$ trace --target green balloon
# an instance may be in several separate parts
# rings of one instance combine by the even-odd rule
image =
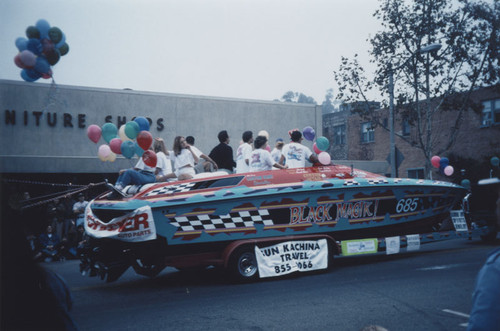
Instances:
[[[323,136],[321,136],[317,138],[316,143],[317,148],[322,151],[326,151],[327,150],[329,146],[329,142],[327,138]]]
[[[55,27],[49,28],[48,35],[51,41],[55,44],[56,44],[62,40],[62,32],[59,28]]]
[[[69,45],[66,43],[65,43],[60,47],[58,48],[61,56],[62,56],[66,55],[69,51]]]
[[[117,127],[112,123],[105,123],[102,127],[102,136],[104,140],[108,143],[114,138],[116,138],[118,133]]]
[[[135,139],[137,136],[140,130],[138,123],[134,121],[131,121],[126,123],[124,131],[126,136],[131,139]]]
[[[500,159],[497,157],[495,156],[491,158],[490,161],[491,165],[495,167],[498,167],[500,164]]]
[[[29,39],[33,38],[38,39],[40,39],[40,31],[34,26],[29,26],[26,31],[26,35],[28,38]]]

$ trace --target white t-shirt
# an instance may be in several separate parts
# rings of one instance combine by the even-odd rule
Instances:
[[[157,175],[162,176],[164,176],[173,172],[172,169],[172,165],[171,161],[162,151],[156,153],[157,157],[157,165],[156,167],[160,169]]]
[[[169,156],[171,160],[173,160],[174,164],[174,168],[176,171],[182,168],[187,166],[194,167],[194,159],[192,153],[187,149],[182,149],[180,154],[176,156],[174,152],[169,152]]]
[[[249,171],[251,172],[271,170],[276,162],[272,159],[271,155],[267,150],[261,149],[256,149],[251,153]]]
[[[194,154],[198,157],[199,160],[202,154],[203,154],[197,147],[193,146],[191,146],[191,149]]]
[[[252,153],[252,147],[249,143],[244,143],[239,146],[237,150],[236,161],[236,173],[244,173],[250,171],[248,166],[245,160],[249,160],[250,162],[250,157]]]
[[[142,157],[139,157],[139,159],[136,165],[135,166],[136,169],[144,170],[150,172],[154,174],[156,170],[156,167],[153,167],[155,168],[146,165],[143,161]]]
[[[288,168],[296,168],[305,167],[305,162],[307,158],[308,161],[311,155],[312,155],[312,151],[307,147],[299,143],[293,142],[285,145],[282,150],[282,154],[285,156],[286,162],[285,164],[288,165]]]

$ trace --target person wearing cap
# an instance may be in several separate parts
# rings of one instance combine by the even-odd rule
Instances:
[[[83,193],[79,193],[77,197],[78,201],[74,203],[72,210],[76,217],[76,227],[77,227],[84,224],[85,214],[85,209],[88,204],[88,201],[86,201]]]
[[[243,143],[238,147],[236,154],[236,173],[244,173],[249,172],[249,168],[250,156],[252,153],[253,134],[252,131],[244,131],[242,136]]]
[[[279,164],[286,164],[290,168],[298,168],[305,167],[305,161],[307,160],[313,164],[318,162],[318,158],[308,147],[301,144],[302,139],[302,134],[299,130],[295,130],[290,133],[292,141],[284,146],[282,150],[282,155]]]
[[[281,169],[285,169],[288,167],[275,162],[271,156],[270,152],[265,149],[267,141],[266,137],[262,136],[259,136],[255,139],[254,144],[255,150],[251,153],[250,158],[249,171],[252,172],[271,170],[274,167]]]
[[[490,253],[486,261],[477,276],[476,284],[472,299],[473,301],[467,330],[500,330],[500,248]],[[497,178],[481,179],[478,184],[491,186],[495,191],[497,195],[496,206],[496,210],[497,228],[500,228],[500,180]]]

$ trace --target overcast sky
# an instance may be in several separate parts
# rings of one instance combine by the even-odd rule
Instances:
[[[341,56],[351,57],[358,52],[362,64],[368,64],[367,51],[370,45],[366,40],[380,29],[380,24],[372,15],[380,3],[376,0],[114,0],[0,0],[0,78],[21,81],[20,70],[12,61],[18,51],[15,45],[16,38],[25,36],[26,28],[41,19],[47,20],[51,26],[58,26],[65,34],[71,51],[52,68],[56,84],[112,88],[130,88],[135,90],[265,100],[279,99],[286,91],[292,90],[311,96],[319,103],[323,101],[327,89],[334,88],[333,70],[338,70]],[[43,84],[51,81],[41,79],[31,84]]]

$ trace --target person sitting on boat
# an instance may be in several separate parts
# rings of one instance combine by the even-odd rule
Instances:
[[[178,136],[174,138],[173,153],[169,153],[169,157],[174,163],[175,172],[162,176],[157,176],[156,181],[165,181],[171,178],[177,177],[178,180],[184,180],[191,179],[195,176],[195,171],[194,169],[195,165],[199,160],[197,155],[193,151],[190,145],[188,144],[183,136]]]
[[[233,151],[229,143],[230,139],[228,134],[226,130],[223,130],[218,133],[218,140],[221,142],[213,148],[209,155],[209,157],[213,159],[216,163],[219,169],[228,173],[233,173],[233,169],[236,165],[236,164],[233,158]]]
[[[284,145],[283,139],[281,138],[276,139],[275,148],[272,150],[271,155],[274,160],[276,163],[280,163],[282,153],[282,149]],[[279,168],[274,168],[273,166],[273,170],[277,170]]]
[[[201,151],[195,146],[194,145],[195,139],[193,136],[189,136],[187,137],[186,138],[186,142],[191,146],[191,150],[196,154],[199,159],[199,161],[195,166],[195,172],[198,173],[206,171],[208,172],[217,171],[218,167],[215,161]],[[201,159],[206,160],[203,162],[201,162]]]
[[[289,168],[286,165],[284,166],[274,161],[272,157],[270,152],[265,149],[267,141],[266,137],[262,136],[258,136],[254,142],[255,150],[251,153],[250,158],[249,171],[252,172],[271,170],[274,167],[281,169]]]
[[[155,175],[156,169],[147,165],[143,161],[140,157],[137,163],[134,168],[128,169],[124,169],[120,170],[118,178],[113,189],[121,191],[125,186],[133,184],[134,185],[141,185],[150,183],[154,183],[156,179]]]
[[[153,149],[156,154],[157,158],[157,162],[156,169],[155,173],[157,177],[160,176],[164,176],[173,172],[172,169],[172,164],[170,159],[168,156],[170,152],[166,149],[163,138],[155,138],[153,145]]]
[[[250,157],[252,150],[253,135],[252,131],[245,131],[242,136],[243,143],[239,146],[237,150],[236,163],[236,173],[245,173],[249,171],[249,167]]]
[[[305,167],[306,163],[304,162],[307,160],[313,164],[318,162],[318,158],[308,147],[301,144],[302,139],[302,134],[299,130],[295,130],[291,132],[291,142],[283,147],[282,151],[282,155],[279,163],[283,164],[284,160],[288,168],[298,168]]]

